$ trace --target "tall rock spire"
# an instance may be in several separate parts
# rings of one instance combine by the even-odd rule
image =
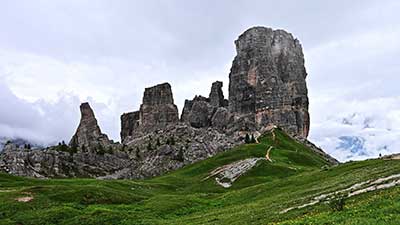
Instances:
[[[145,89],[141,106],[139,111],[132,112],[130,113],[126,113],[121,116],[121,140],[124,144],[129,137],[137,134],[141,134],[155,130],[164,128],[166,126],[177,123],[179,120],[179,116],[177,107],[174,102],[171,86],[169,83],[164,83],[151,87]]]
[[[222,89],[223,83],[224,82],[219,81],[215,81],[212,85],[211,90],[209,96],[209,100],[211,105],[215,107],[220,107],[225,106],[226,103],[224,97]]]
[[[234,60],[229,77],[230,81],[229,86],[229,105],[230,111],[238,115],[247,115],[255,124],[260,129],[271,125],[275,125],[279,126],[291,134],[303,137],[307,137],[309,130],[309,119],[307,89],[305,79],[307,75],[304,65],[304,58],[300,42],[289,33],[282,30],[273,30],[269,28],[261,27],[253,27],[244,32],[235,42],[236,46],[237,55]]]
[[[69,144],[71,146],[76,146],[82,148],[83,146],[87,149],[95,148],[100,145],[102,146],[106,146],[110,144],[110,140],[108,139],[107,135],[102,133],[96,119],[93,111],[88,103],[83,103],[80,105],[81,117],[80,123],[76,131]]]
[[[177,107],[174,103],[174,101],[171,86],[169,83],[164,83],[152,87],[146,88],[144,93],[143,100],[142,104],[140,108],[140,126],[152,127],[156,126],[161,127],[169,124],[179,122],[179,116]]]

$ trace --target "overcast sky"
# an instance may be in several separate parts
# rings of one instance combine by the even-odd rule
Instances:
[[[185,99],[190,98],[197,94],[208,95],[211,83],[216,80],[224,81],[225,97],[227,93],[229,70],[235,53],[234,40],[248,28],[258,25],[287,30],[300,40],[303,46],[308,74],[307,80],[310,100],[311,124],[311,140],[342,161],[376,156],[400,151],[400,99],[399,95],[400,71],[400,0],[352,0],[322,1],[318,0],[254,1],[186,1],[138,1],[46,0],[2,0],[0,6],[0,136],[25,138],[42,143],[51,143],[70,139],[79,122],[79,103],[88,100],[95,111],[102,130],[115,140],[119,140],[120,121],[119,116],[124,112],[138,110],[144,88],[167,81],[172,85],[175,101],[181,111]]]

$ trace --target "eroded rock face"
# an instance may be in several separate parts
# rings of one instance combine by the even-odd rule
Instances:
[[[135,129],[136,129],[139,127],[140,111],[134,111],[136,112],[125,113],[122,115],[121,116],[121,131],[120,136],[121,134],[121,139],[124,140],[128,137],[133,135]]]
[[[228,110],[227,108],[223,107],[219,107],[215,112],[212,117],[211,120],[211,124],[213,128],[218,129],[218,130],[223,132],[224,131],[231,125],[228,125],[233,123],[233,119],[232,115]]]
[[[158,129],[161,129],[168,125],[177,123],[179,120],[178,110],[176,105],[174,103],[171,87],[169,83],[164,83],[148,88],[146,88],[144,94],[142,103],[139,111],[130,113],[123,114],[121,117],[121,139],[123,143],[131,136],[140,135],[147,132],[151,132]]]
[[[245,32],[235,41],[237,53],[233,63],[229,77],[230,81],[229,88],[229,107],[231,112],[240,115],[244,115],[248,114],[255,115],[254,120],[258,130],[273,124],[282,128],[290,134],[303,137],[307,137],[309,130],[308,100],[306,83],[305,79],[307,75],[304,65],[304,58],[300,42],[290,34],[282,30],[273,30],[269,28],[261,27],[254,27]]]
[[[88,103],[82,103],[80,107],[81,114],[81,118],[80,123],[77,129],[75,134],[72,138],[69,144],[71,146],[82,148],[84,146],[85,149],[91,149],[95,148],[99,146],[107,146],[111,143],[106,134],[103,134],[101,131],[94,114],[93,111]]]
[[[106,154],[102,155],[92,151],[78,152],[73,154],[67,153],[69,152],[58,151],[53,148],[40,150],[18,149],[14,144],[9,144],[0,156],[0,170],[14,175],[41,178],[68,177],[94,177],[105,176],[109,174],[113,174],[125,168],[135,168],[135,162],[130,160],[127,153],[117,151],[112,154]]]
[[[145,90],[143,99],[143,103],[140,108],[140,125],[149,127],[156,126],[164,126],[169,124],[178,122],[179,118],[177,107],[174,103],[171,87],[169,83],[162,83],[164,84],[157,85],[153,87],[147,88]]]
[[[186,100],[185,103],[184,108],[182,112],[181,121],[186,123],[196,128],[204,128],[208,127],[213,126],[213,124],[218,124],[218,127],[223,127],[227,125],[222,123],[227,120],[215,121],[215,120],[220,118],[220,114],[214,118],[214,115],[219,109],[228,106],[228,102],[224,97],[222,89],[223,83],[219,81],[215,81],[212,85],[210,93],[208,98],[201,96],[195,96],[193,100]],[[215,122],[213,123],[213,117]]]
[[[212,84],[211,91],[209,95],[209,100],[210,104],[214,107],[223,107],[227,106],[227,100],[225,100],[222,89],[223,83],[224,82],[218,81],[217,81]]]

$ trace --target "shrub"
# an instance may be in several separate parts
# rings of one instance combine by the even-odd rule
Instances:
[[[137,159],[138,159],[142,158],[140,156],[140,150],[137,146],[136,148],[135,155]]]
[[[325,165],[321,167],[321,170],[323,171],[327,171],[331,168],[330,167],[329,165]]]
[[[175,145],[175,140],[173,136],[170,138],[170,145]]]
[[[102,145],[98,145],[96,149],[97,150],[97,154],[102,155],[104,155],[106,152],[103,146]]]
[[[343,194],[335,194],[331,200],[329,201],[329,205],[332,210],[335,211],[341,211],[343,210],[345,206],[346,196]]]
[[[251,136],[250,143],[256,143],[256,140],[253,134]]]
[[[248,133],[246,133],[245,140],[246,145],[247,144],[251,143],[251,141],[250,137]]]
[[[148,141],[147,150],[152,150],[152,146],[150,141],[149,143]]]
[[[180,162],[184,162],[184,150],[183,152],[184,148],[182,145],[181,148],[180,148],[176,157],[176,160]]]
[[[71,155],[78,152],[78,148],[75,146],[70,146],[66,145],[64,141],[58,144],[58,146],[56,146],[55,145],[54,150],[58,151],[67,152],[71,154]],[[84,145],[83,148],[84,150]]]
[[[111,154],[113,154],[113,150],[111,146],[109,146],[106,152],[106,153]]]
[[[156,146],[160,146],[161,144],[159,137],[158,139],[157,137]]]
[[[169,145],[175,145],[176,142],[175,141],[174,137],[171,137],[167,139],[166,144]]]

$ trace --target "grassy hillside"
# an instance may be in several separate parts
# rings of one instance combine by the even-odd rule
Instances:
[[[390,160],[372,160],[348,163],[333,167],[327,166],[325,159],[288,137],[281,130],[276,130],[274,136],[270,133],[260,139],[260,143],[243,145],[211,158],[157,178],[141,181],[131,180],[103,181],[91,179],[66,179],[40,180],[17,177],[0,173],[0,224],[174,224],[330,224],[400,224],[400,188],[396,187],[370,192],[345,199],[344,210],[334,211],[330,204],[320,203],[299,209],[294,209],[284,213],[282,211],[288,208],[308,203],[316,196],[347,188],[356,183],[400,173],[400,161]],[[262,161],[235,182],[231,188],[226,189],[216,184],[214,178],[204,180],[214,168],[251,157],[265,157],[267,149],[273,146],[269,156],[274,162]],[[23,197],[34,198],[27,202],[19,202]]]

